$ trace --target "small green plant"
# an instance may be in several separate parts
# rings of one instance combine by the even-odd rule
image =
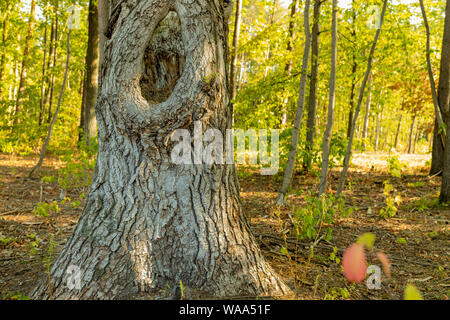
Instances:
[[[338,216],[347,217],[355,210],[353,207],[346,207],[345,200],[341,197],[336,197],[332,195],[326,196],[325,195],[319,198],[312,196],[306,196],[306,205],[296,209],[293,216],[295,233],[296,233],[297,239],[315,239],[320,229],[322,224],[331,225]],[[332,231],[331,227],[327,227],[325,231],[326,233],[326,240],[331,240]]]
[[[398,157],[398,155],[394,155],[386,159],[388,163],[388,169],[389,173],[392,177],[401,178],[402,176],[402,171],[405,166],[405,165],[401,163]]]
[[[338,250],[339,249],[335,246],[332,253],[330,253],[329,260],[330,260],[336,263],[336,264],[340,264],[341,259],[337,257]]]
[[[398,237],[397,240],[398,243],[401,244],[406,245],[407,243],[406,239],[402,237]]]
[[[329,289],[325,297],[325,300],[347,299],[350,297],[350,294],[347,288],[345,288],[333,287]]]
[[[34,210],[33,209],[34,214],[43,217],[48,217],[52,211],[53,212],[56,214],[60,212],[61,210],[59,207],[57,202],[55,201],[54,201],[50,203],[43,202],[45,203],[38,202]]]
[[[0,243],[4,246],[6,246],[10,243],[14,241],[14,239],[10,237],[2,237],[1,235],[0,239]]]
[[[394,188],[392,184],[388,181],[384,181],[384,189],[383,193],[385,197],[386,207],[381,209],[379,214],[382,218],[386,219],[395,216],[397,212],[397,205],[399,205],[402,201],[401,196],[397,194],[394,193]]]
[[[439,200],[439,198],[432,198],[422,197],[412,202],[408,207],[408,208],[411,212],[411,210],[424,211],[432,209],[437,209],[441,207],[442,206],[446,206],[445,204],[441,204]]]

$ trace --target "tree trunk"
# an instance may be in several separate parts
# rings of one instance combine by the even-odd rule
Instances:
[[[285,171],[281,188],[277,200],[277,204],[281,204],[284,203],[284,198],[288,188],[291,183],[294,170],[300,130],[301,123],[303,116],[305,97],[307,74],[311,43],[311,35],[309,21],[310,0],[305,0],[304,18],[305,44],[302,65],[302,73],[300,81],[299,97],[292,135],[291,146]]]
[[[372,62],[376,47],[383,23],[388,1],[389,0],[385,0],[383,6],[381,13],[379,29],[377,31],[375,35],[369,55],[365,75],[360,89],[359,96],[356,108],[354,117],[352,120],[350,134],[347,149],[346,155],[344,159],[343,168],[341,173],[337,190],[337,196],[341,193],[343,189],[345,184],[346,176],[350,163],[352,152],[352,146],[353,142],[356,123],[358,118],[364,95],[364,90],[371,73]]]
[[[2,41],[1,45],[0,64],[0,100],[1,100],[3,88],[2,86],[3,84],[3,79],[6,66],[6,54],[7,44],[6,44],[8,33],[10,10],[10,3],[8,0],[6,3],[5,14],[4,12],[5,16],[2,23],[3,28],[2,29]]]
[[[198,138],[203,131],[193,123],[198,120],[203,129],[214,128],[225,134],[225,129],[230,129],[232,118],[226,72],[227,60],[227,24],[223,14],[223,2],[208,0],[152,0],[135,2],[124,0],[117,6],[112,6],[107,32],[105,54],[101,68],[102,82],[96,108],[99,131],[99,150],[93,182],[84,211],[73,234],[50,271],[51,284],[44,280],[36,289],[32,297],[39,298],[50,298],[65,299],[125,299],[140,296],[160,297],[174,294],[182,281],[186,295],[192,288],[193,296],[282,295],[291,292],[264,259],[241,211],[239,196],[239,186],[234,165],[215,164],[200,164],[202,144],[186,140],[194,150],[195,164],[174,164],[170,157],[174,150],[173,135],[184,129],[184,133]],[[71,291],[68,287],[74,269],[79,268],[80,286]]]
[[[231,59],[230,78],[230,92],[231,100],[236,100],[236,75],[238,56],[238,52],[240,33],[241,22],[242,4],[242,0],[237,0],[236,9],[235,21],[235,25],[233,39],[233,46]]]
[[[362,139],[361,148],[362,146],[363,151],[366,151],[366,144],[367,134],[369,122],[370,113],[371,101],[372,93],[370,89],[371,89],[371,86],[369,86],[369,90],[368,95],[366,102],[366,106],[364,122],[363,126]]]
[[[397,149],[398,143],[401,127],[402,119],[403,115],[401,113],[398,121],[398,124],[395,137],[394,145],[394,149]]]
[[[99,31],[98,8],[98,4],[96,0],[90,0],[89,5],[89,18],[88,45],[86,57],[86,67],[87,65],[86,74],[85,92],[84,119],[84,131],[83,133],[87,143],[88,143],[97,136],[97,126],[95,112],[95,108],[98,91],[98,79],[99,57]]]
[[[414,113],[412,120],[410,131],[409,138],[407,154],[411,153],[412,149],[412,144],[414,128],[415,126],[416,116]]]
[[[23,54],[21,71],[16,104],[14,115],[13,125],[19,124],[19,118],[23,102],[23,98],[25,89],[26,75],[28,64],[30,57],[29,58],[30,51],[31,39],[33,35],[34,24],[35,20],[35,16],[36,0],[31,0],[31,6],[28,24],[28,28],[27,35],[25,41],[25,46]]]
[[[288,53],[292,56],[289,57],[287,64],[286,62],[285,70],[288,75],[290,75],[292,71],[293,61],[292,53],[293,53],[294,48],[294,44],[296,36],[296,24],[295,17],[297,13],[298,7],[298,0],[292,0],[291,7],[291,11],[290,16],[288,33],[289,35],[288,41],[287,48]]]
[[[375,141],[375,149],[374,147],[375,152],[377,152],[379,148],[380,133],[381,127],[381,115],[382,117],[381,110],[378,114],[377,112],[376,123]]]
[[[332,34],[331,57],[331,63],[329,89],[328,119],[326,129],[324,133],[323,140],[322,162],[321,175],[319,186],[319,197],[326,192],[327,187],[328,175],[329,157],[330,145],[332,134],[333,123],[335,102],[336,80],[337,56],[337,34],[338,30],[337,19],[337,13],[338,9],[337,4],[337,0],[333,0],[332,15]]]
[[[39,126],[41,126],[43,122],[43,120],[45,109],[44,102],[45,96],[46,68],[47,60],[46,62],[47,56],[47,28],[48,20],[46,16],[46,19],[44,33],[44,41],[43,46],[44,50],[43,55],[42,72],[41,85],[41,89],[40,106],[38,122]]]
[[[439,89],[438,93],[440,109],[444,116],[444,120],[447,128],[444,151],[443,162],[443,166],[442,183],[440,195],[440,200],[445,203],[450,202],[450,135],[448,129],[450,126],[450,52],[450,1],[447,1],[446,6],[446,13],[444,27],[444,33],[442,46],[440,72]]]
[[[311,75],[309,97],[306,140],[305,145],[305,155],[303,161],[303,168],[304,172],[308,172],[311,167],[311,153],[313,149],[316,127],[317,99],[318,73],[319,40],[320,28],[320,8],[323,0],[315,0],[314,7],[314,23],[312,29],[311,52]]]
[[[57,56],[57,51],[58,43],[57,38],[58,26],[57,28],[58,20],[58,1],[54,1],[51,32],[50,36],[49,53],[47,65],[47,86],[44,103],[44,111],[46,108],[47,104],[49,105],[47,119],[47,123],[50,123],[52,115],[53,95],[54,91],[55,75],[55,71]]]
[[[347,125],[347,138],[350,138],[351,130],[351,125],[353,118],[355,98],[356,82],[357,82],[356,77],[357,68],[356,55],[356,45],[357,41],[356,28],[356,10],[354,0],[352,0],[352,28],[351,33],[353,40],[354,47],[352,53],[352,72],[351,77],[352,81],[351,82],[350,105],[348,120]]]
[[[435,118],[435,121],[432,139],[432,158],[431,162],[430,175],[441,175],[442,173],[443,168],[444,150],[444,145],[442,144],[441,135],[437,132],[439,132],[439,126],[437,121]]]

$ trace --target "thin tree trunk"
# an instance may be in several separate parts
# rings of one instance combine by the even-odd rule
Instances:
[[[288,33],[289,34],[287,46],[287,50],[289,55],[290,55],[287,63],[286,62],[285,70],[289,77],[292,71],[293,61],[293,59],[292,54],[294,49],[294,45],[296,36],[296,24],[295,17],[297,13],[298,7],[298,0],[292,0],[289,24]]]
[[[51,121],[48,131],[46,139],[41,150],[40,157],[38,162],[34,168],[30,172],[29,177],[31,177],[36,170],[39,170],[41,166],[44,159],[47,147],[50,141],[51,136],[53,128],[57,118],[60,108],[68,77],[70,65],[70,38],[72,30],[72,24],[70,24],[69,30],[67,36],[67,49],[66,56],[67,54],[65,72],[61,90],[58,101],[57,107]],[[72,10],[71,17],[70,19],[73,20],[75,5]]]
[[[356,10],[354,0],[352,0],[352,28],[351,33],[353,40],[354,47],[352,53],[352,70],[351,79],[352,79],[351,83],[350,104],[347,128],[347,138],[350,138],[351,130],[351,125],[353,120],[354,104],[356,85],[356,74],[358,66],[356,60],[356,45],[357,41],[356,28]]]
[[[311,36],[309,18],[310,0],[305,0],[304,18],[305,40],[305,44],[302,65],[302,73],[300,81],[299,98],[297,108],[292,135],[291,146],[281,188],[277,200],[277,204],[283,204],[286,192],[291,183],[294,170],[301,123],[303,116],[305,97],[307,74],[309,59],[311,44]]]
[[[47,123],[50,123],[52,114],[52,109],[54,88],[56,67],[57,53],[57,49],[58,43],[57,38],[58,26],[57,28],[58,21],[57,17],[58,13],[58,1],[54,1],[53,10],[51,31],[50,36],[49,53],[47,65],[47,85],[45,97],[43,105],[44,111],[49,104],[47,119]]]
[[[235,25],[233,39],[233,46],[231,59],[230,78],[230,82],[231,100],[236,100],[236,74],[238,58],[238,51],[240,34],[241,22],[242,4],[242,0],[237,0],[236,9],[235,21]]]
[[[23,54],[21,71],[20,74],[20,80],[18,89],[17,100],[14,115],[13,126],[17,125],[19,122],[19,118],[21,111],[26,82],[26,76],[28,65],[30,58],[29,56],[30,52],[31,39],[32,39],[35,20],[35,16],[36,0],[31,0],[31,7],[29,16],[28,27],[27,35],[25,41],[25,46]]]
[[[371,49],[369,56],[368,61],[366,72],[363,81],[361,85],[359,96],[353,120],[352,119],[351,130],[348,145],[343,167],[339,181],[337,192],[338,196],[342,192],[345,182],[347,172],[349,167],[352,151],[352,146],[354,134],[356,123],[360,110],[364,94],[365,87],[371,72],[372,62],[377,43],[382,27],[387,6],[388,0],[385,0],[383,6],[380,18],[380,24],[375,36]]]
[[[414,114],[412,120],[410,130],[408,145],[408,148],[407,153],[410,154],[412,150],[412,142],[414,130],[416,118],[416,114]]]
[[[381,126],[381,122],[382,112],[380,111],[381,112],[377,113],[376,121],[375,138],[375,146],[374,150],[377,152],[379,148],[380,134]]]
[[[32,294],[32,298],[77,299],[119,299],[176,297],[182,282],[185,297],[280,296],[291,293],[264,258],[241,210],[235,165],[215,163],[211,165],[204,164],[200,157],[203,141],[192,142],[191,137],[199,138],[208,127],[217,129],[222,135],[231,128],[232,120],[226,71],[227,59],[227,24],[221,2],[210,0],[179,0],[175,1],[149,0],[136,2],[128,7],[118,6],[112,9],[101,72],[102,81],[96,109],[98,120],[100,145],[93,182],[83,213],[74,232],[50,270],[50,277],[41,283]],[[193,149],[194,163],[175,164],[172,157],[176,146],[173,137],[178,134],[188,137],[186,145]],[[78,275],[79,285],[70,281]]]
[[[78,139],[79,143],[84,143],[83,139],[84,135],[85,125],[85,115],[86,95],[86,73],[87,72],[83,71],[82,79],[80,87],[81,87],[81,95],[82,99],[81,108],[80,119],[79,130],[79,134]]]
[[[44,102],[45,98],[46,68],[47,60],[46,62],[47,56],[47,28],[48,18],[46,17],[45,27],[44,34],[44,41],[43,46],[44,50],[43,55],[42,76],[41,83],[41,89],[40,106],[38,122],[39,126],[42,126],[45,110]]]
[[[426,45],[426,53],[427,67],[433,102],[435,113],[439,128],[444,128],[444,123],[442,115],[442,108],[439,103],[438,97],[436,91],[433,72],[432,67],[431,60],[430,29],[429,27],[425,9],[424,7],[423,0],[419,0],[420,5],[426,31],[427,40]],[[445,132],[442,132],[441,135],[442,143],[445,144]]]
[[[307,129],[305,147],[305,155],[303,161],[303,171],[307,173],[310,169],[312,160],[311,155],[314,145],[316,126],[317,102],[318,71],[319,63],[318,64],[319,48],[320,20],[320,8],[323,0],[315,0],[314,7],[314,21],[312,29],[311,60],[311,75],[309,96],[309,100],[307,122]]]
[[[435,117],[434,128],[432,138],[432,156],[430,172],[429,174],[432,176],[435,175],[442,175],[443,166],[444,152],[444,146],[442,142],[439,126],[439,125],[436,118]]]
[[[334,116],[336,81],[337,53],[337,31],[338,33],[337,16],[338,4],[337,0],[333,0],[332,15],[332,34],[331,57],[331,63],[329,88],[329,94],[328,115],[327,126],[323,138],[322,163],[321,174],[319,186],[319,197],[326,192],[327,188],[328,174],[330,145],[332,134]]]
[[[3,86],[2,87],[3,82],[4,74],[6,66],[6,51],[7,47],[6,40],[7,42],[8,33],[10,10],[10,1],[7,1],[6,4],[5,16],[2,25],[3,26],[2,31],[2,42],[1,46],[0,63],[0,99],[1,101]]]
[[[86,67],[87,65],[86,74],[85,99],[84,117],[85,121],[83,134],[88,144],[97,136],[97,127],[95,109],[98,91],[98,80],[99,58],[99,31],[98,8],[97,0],[90,0],[89,5],[89,30],[88,45],[86,57]]]
[[[398,143],[401,127],[402,119],[403,115],[401,113],[398,121],[398,124],[395,137],[394,145],[394,149],[397,149]]]
[[[372,94],[371,89],[371,83],[369,86],[369,90],[366,102],[366,106],[364,122],[363,127],[362,138],[362,142],[361,144],[363,151],[366,151],[366,144],[367,134],[369,122],[370,113],[371,101]]]

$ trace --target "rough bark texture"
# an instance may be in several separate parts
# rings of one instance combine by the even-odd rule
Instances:
[[[208,0],[157,0],[139,1],[112,1],[101,74],[102,82],[96,109],[99,131],[99,151],[93,184],[83,213],[75,230],[50,272],[51,282],[45,281],[33,293],[34,298],[49,298],[66,299],[108,299],[173,296],[181,280],[185,289],[202,296],[281,295],[290,292],[264,259],[241,211],[239,196],[239,187],[234,165],[176,165],[172,163],[170,153],[175,143],[169,139],[176,129],[185,128],[194,136],[194,121],[202,121],[203,129],[216,128],[224,134],[226,129],[231,127],[231,113],[226,75],[227,33],[222,1]],[[145,59],[149,47],[170,60],[160,60],[155,81],[161,85],[155,95],[160,102],[143,98],[141,80],[153,66],[147,65],[153,61]],[[167,100],[161,101],[171,85],[175,70],[163,68],[182,56],[186,58],[183,71]],[[66,273],[71,264],[80,268],[81,289],[70,290],[67,285],[70,274]],[[178,19],[180,26],[172,25]]]

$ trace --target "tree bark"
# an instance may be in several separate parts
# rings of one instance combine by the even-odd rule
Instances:
[[[202,164],[198,160],[198,146],[190,142],[197,164],[174,164],[171,159],[174,146],[171,136],[179,129],[185,129],[192,136],[197,137],[202,133],[193,122],[199,121],[204,129],[215,128],[223,134],[230,128],[232,118],[227,77],[227,30],[222,1],[208,0],[152,0],[135,2],[126,0],[112,3],[111,12],[106,35],[105,54],[101,68],[102,82],[96,108],[99,132],[99,150],[93,182],[84,211],[73,234],[50,271],[51,282],[43,281],[33,294],[34,298],[49,298],[49,288],[53,299],[129,299],[139,297],[161,297],[174,294],[182,281],[185,293],[191,291],[201,296],[267,295],[274,296],[290,293],[289,289],[264,259],[242,213],[239,198],[239,186],[234,165],[215,164]],[[80,268],[80,287],[70,291],[67,285],[71,275],[65,272],[72,266]]]
[[[95,112],[95,108],[98,91],[98,80],[99,58],[99,31],[98,8],[98,4],[96,0],[90,0],[89,5],[89,14],[88,19],[89,23],[88,38],[88,45],[86,57],[86,78],[85,89],[84,122],[84,137],[88,143],[97,136],[97,126]]]
[[[13,126],[17,125],[19,122],[19,117],[21,110],[23,102],[23,98],[25,89],[26,75],[29,59],[31,40],[33,33],[34,26],[35,20],[35,16],[36,0],[32,0],[31,5],[28,24],[28,28],[27,35],[25,41],[25,46],[23,54],[19,85],[18,89],[16,105],[14,115]]]
[[[435,119],[433,134],[432,139],[432,156],[430,172],[429,174],[432,176],[435,175],[442,175],[443,166],[444,152],[444,146],[441,139],[441,135],[439,132],[439,126],[437,120]]]
[[[41,88],[40,106],[38,122],[39,126],[41,126],[43,122],[43,120],[45,109],[44,103],[45,95],[46,70],[47,58],[47,30],[48,18],[46,17],[45,27],[44,34],[44,41],[43,46],[44,50],[43,55],[42,69]]]
[[[0,100],[1,100],[3,88],[3,79],[6,66],[6,54],[7,44],[6,44],[8,33],[9,21],[10,11],[11,13],[10,6],[10,1],[6,1],[5,13],[5,16],[2,23],[3,28],[2,29],[2,42],[1,46],[0,65]]]
[[[291,146],[281,188],[277,200],[277,204],[283,204],[286,192],[291,183],[294,170],[300,130],[301,123],[303,116],[305,97],[307,74],[309,59],[311,44],[311,36],[309,18],[310,0],[305,0],[304,18],[305,40],[305,44],[302,65],[302,73],[300,81],[299,97],[292,135]]]
[[[443,161],[442,186],[441,184],[440,200],[445,203],[450,202],[450,134],[448,134],[448,129],[450,126],[450,2],[447,0],[446,7],[446,13],[444,27],[444,32],[441,55],[440,77],[439,84],[439,103],[440,109],[444,116],[444,120],[447,128],[444,151]]]
[[[230,92],[231,100],[236,100],[236,74],[238,58],[238,51],[240,34],[241,22],[242,4],[242,0],[237,0],[236,6],[235,25],[233,38],[233,42],[232,46],[233,46],[231,59],[230,76]]]
[[[364,120],[362,138],[362,143],[361,145],[364,152],[366,149],[366,142],[368,130],[368,129],[370,114],[371,100],[372,94],[370,89],[369,92],[366,103],[365,117]]]
[[[52,112],[53,98],[55,78],[55,71],[57,56],[57,51],[58,43],[57,39],[58,27],[58,1],[54,1],[53,6],[52,24],[50,36],[50,42],[49,55],[47,65],[47,86],[44,103],[44,111],[49,104],[47,119],[47,123],[51,123]]]
[[[334,117],[335,100],[336,82],[337,54],[337,35],[338,31],[337,18],[337,10],[338,12],[337,0],[333,0],[332,15],[332,34],[331,57],[331,63],[329,88],[329,94],[328,115],[327,126],[323,138],[322,157],[322,161],[321,176],[319,184],[319,197],[326,192],[327,188],[328,174],[329,159],[330,145],[331,140]]]
[[[311,75],[309,96],[309,100],[307,122],[307,129],[305,147],[305,155],[303,161],[303,171],[307,173],[310,169],[312,160],[311,155],[314,145],[316,126],[317,102],[318,71],[319,63],[318,64],[319,48],[320,21],[320,8],[323,0],[315,0],[314,7],[314,21],[312,29],[311,52]]]
[[[403,115],[401,113],[398,121],[398,124],[395,137],[394,145],[394,149],[397,149],[398,143],[401,127],[402,119]]]
[[[415,124],[416,118],[416,114],[414,114],[412,119],[412,123],[411,124],[409,137],[408,148],[407,153],[410,154],[412,150],[412,145],[413,135]]]

